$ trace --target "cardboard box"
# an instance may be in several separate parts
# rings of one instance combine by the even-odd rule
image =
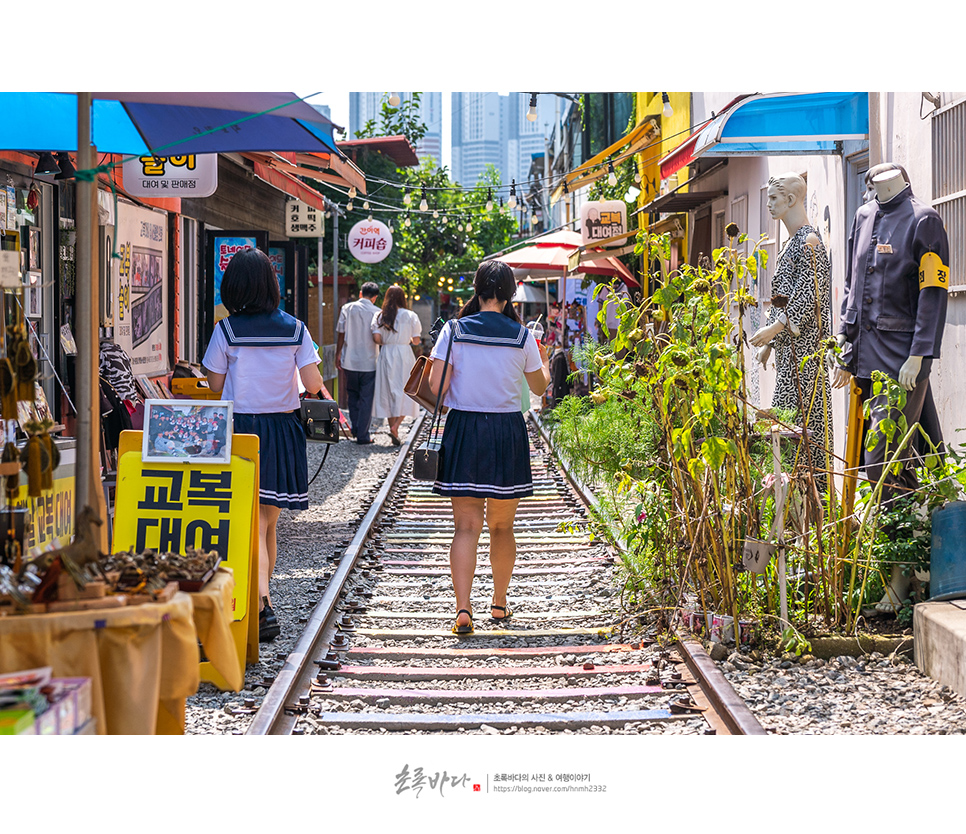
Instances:
[[[58,735],[60,732],[58,711],[53,704],[46,711],[36,718],[35,723],[35,735]]]
[[[50,683],[57,688],[57,694],[52,709],[56,710],[58,716],[59,734],[72,734],[89,720],[92,714],[92,690],[90,678],[52,678]]]
[[[28,709],[19,709],[0,712],[0,736],[7,735],[35,735],[35,716],[32,710]]]

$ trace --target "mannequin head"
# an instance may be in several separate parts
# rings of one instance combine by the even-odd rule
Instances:
[[[873,187],[875,188],[877,198],[880,203],[885,203],[890,201],[908,186],[908,182],[904,178],[901,172],[897,170],[883,172],[876,175],[872,180]]]
[[[804,179],[792,172],[769,178],[768,184],[767,199],[768,210],[773,219],[784,219],[788,212],[796,206],[804,213],[806,186]]]
[[[866,172],[865,177],[866,192],[863,199],[867,202],[878,195],[873,180],[885,172],[896,171],[900,172],[905,184],[910,182],[908,175],[904,167],[896,163],[887,162],[878,164],[872,167]]]

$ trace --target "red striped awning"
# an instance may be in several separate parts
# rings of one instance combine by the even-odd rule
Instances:
[[[254,173],[260,179],[303,202],[325,212],[326,208],[325,200],[321,194],[294,177],[262,162],[254,161]]]

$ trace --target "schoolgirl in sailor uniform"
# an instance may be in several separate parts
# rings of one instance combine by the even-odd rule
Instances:
[[[268,257],[256,248],[237,253],[228,264],[221,284],[221,298],[230,315],[217,322],[203,360],[210,388],[233,402],[233,432],[255,434],[259,437],[259,530],[260,640],[272,640],[280,631],[270,605],[269,582],[277,558],[276,528],[281,509],[299,510],[308,508],[308,479],[305,437],[300,422],[298,376],[308,394],[318,394],[323,384],[318,367],[319,357],[306,326],[300,321],[278,309],[280,294],[277,280]]]
[[[521,387],[524,377],[531,391],[542,395],[550,381],[548,356],[516,315],[511,300],[517,288],[511,268],[498,260],[481,263],[474,280],[475,295],[454,319],[445,324],[434,347],[430,385],[434,393],[443,390],[443,404],[448,407],[442,439],[440,469],[432,491],[451,498],[456,531],[449,553],[458,613],[452,633],[469,634],[473,632],[471,594],[479,538],[485,520],[490,533],[490,558],[494,579],[491,618],[497,621],[508,620],[513,613],[505,598],[515,562],[516,551],[513,527],[518,500],[533,494],[529,440],[521,407]],[[444,362],[452,340],[449,363]]]

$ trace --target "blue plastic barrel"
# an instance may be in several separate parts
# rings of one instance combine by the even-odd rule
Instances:
[[[932,593],[931,600],[945,600],[966,597],[966,502],[958,501],[949,504],[934,513],[932,517],[930,566],[930,589]]]

